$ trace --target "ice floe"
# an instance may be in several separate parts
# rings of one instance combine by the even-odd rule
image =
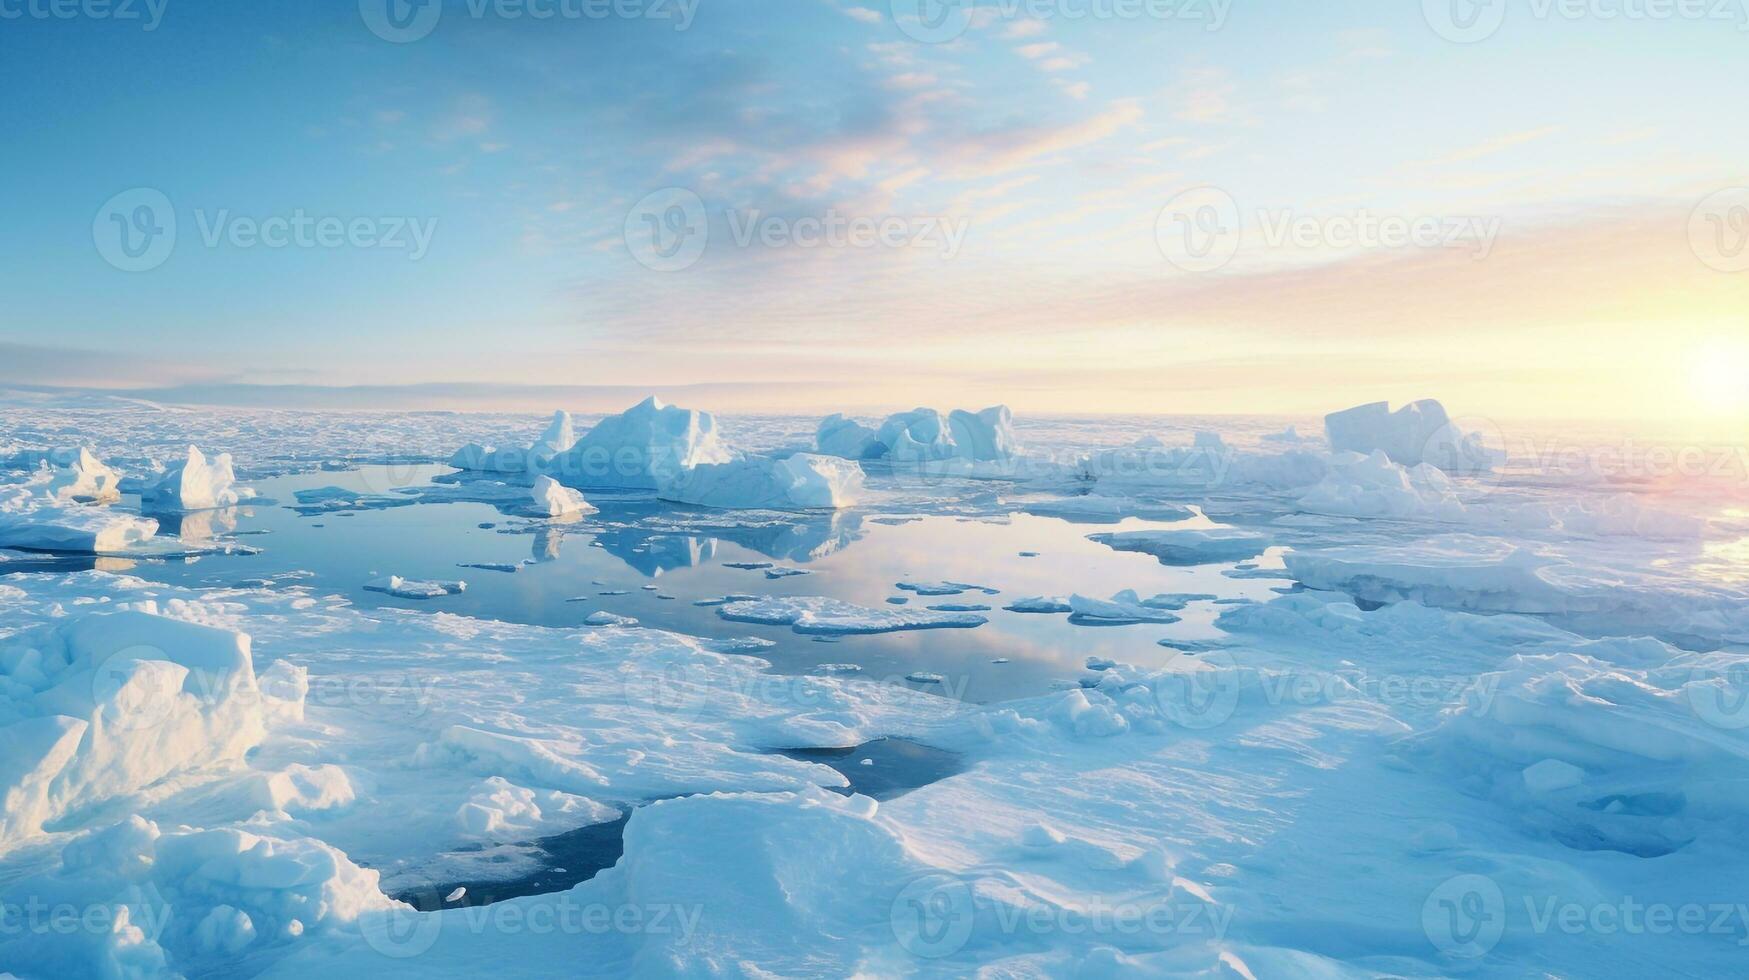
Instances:
[[[404,578],[396,574],[371,580],[363,586],[365,590],[384,593],[407,599],[430,599],[463,593],[466,588],[466,581],[423,580]]]
[[[797,633],[831,635],[882,633],[907,630],[945,628],[971,628],[986,624],[987,618],[973,613],[944,613],[905,607],[871,608],[835,598],[815,596],[769,596],[756,599],[731,602],[718,607],[718,614],[727,620],[789,626]]]
[[[798,454],[783,458],[741,456],[727,462],[696,464],[666,475],[656,492],[661,499],[700,506],[721,508],[794,510],[846,508],[856,503],[863,486],[863,470],[855,461],[834,456],[814,454]]]
[[[1194,565],[1245,560],[1262,554],[1270,545],[1270,540],[1266,535],[1238,528],[1218,527],[1214,528],[1184,528],[1125,531],[1088,535],[1089,539],[1119,551],[1141,552],[1156,557],[1161,563],[1171,565]]]

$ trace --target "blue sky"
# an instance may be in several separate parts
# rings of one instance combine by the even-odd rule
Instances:
[[[1697,260],[1690,227],[1697,205],[1749,184],[1739,98],[1749,37],[1737,5],[1728,19],[1627,17],[1645,0],[1601,0],[1539,17],[1540,0],[1506,0],[1504,24],[1475,44],[1442,38],[1419,2],[1170,4],[1173,16],[1095,16],[1123,0],[981,3],[945,44],[917,41],[912,1],[620,0],[645,16],[578,16],[586,0],[445,3],[426,37],[394,44],[366,26],[373,0],[229,3],[162,0],[161,21],[31,16],[28,0],[4,0],[0,28],[6,210],[0,381],[129,386],[179,382],[659,384],[816,380],[842,386],[846,406],[1002,400],[1045,411],[1314,411],[1372,397],[1438,395],[1489,412],[1559,416],[1718,412],[1723,394],[1673,405],[1668,392],[1748,335],[1746,273]],[[1236,202],[1245,240],[1220,268],[1187,270],[1161,254],[1159,214],[1179,193],[1212,186]],[[1287,214],[1341,229],[1361,214],[1492,229],[1487,250],[1269,241],[1265,225]],[[138,187],[163,193],[178,225],[173,253],[145,272],[116,269],[95,241],[107,201]],[[651,270],[627,241],[637,202],[668,188],[698,195],[710,244],[685,269]],[[379,238],[413,225],[430,229],[428,248],[238,244],[234,225],[297,216],[366,223]],[[900,221],[909,247],[815,247],[735,241],[750,218]],[[950,256],[938,229],[964,231]]]

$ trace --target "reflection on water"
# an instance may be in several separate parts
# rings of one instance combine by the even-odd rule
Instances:
[[[701,511],[674,507],[643,496],[592,496],[601,512],[562,523],[517,515],[502,485],[468,480],[465,500],[458,484],[432,484],[447,467],[397,471],[393,487],[382,472],[300,474],[262,482],[262,500],[189,526],[217,548],[234,544],[225,534],[244,535],[262,554],[207,554],[192,561],[140,561],[133,573],[173,584],[210,587],[310,573],[295,582],[320,594],[340,594],[362,607],[390,606],[557,627],[582,627],[584,618],[598,611],[634,617],[645,625],[721,641],[752,636],[772,642],[756,652],[783,673],[809,673],[826,663],[859,665],[862,677],[980,702],[1035,694],[1078,681],[1089,658],[1163,667],[1177,654],[1159,642],[1193,643],[1221,637],[1212,622],[1227,602],[1268,600],[1284,578],[1224,576],[1234,565],[1166,567],[1148,555],[1117,552],[1087,539],[1088,526],[994,508],[976,516]],[[878,609],[903,593],[897,582],[971,581],[997,589],[984,627],[853,636],[827,644],[784,628],[726,621],[701,601],[732,594],[827,596]],[[1187,604],[1176,623],[1086,628],[1059,614],[1025,614],[1003,609],[1021,598],[1079,593],[1102,598],[1124,591],[1215,595]],[[422,603],[362,590],[364,582],[388,574],[420,579],[468,581],[467,592]],[[301,514],[297,493],[331,486],[358,493],[331,495],[333,507]],[[813,573],[779,580],[734,564],[788,563]],[[426,500],[427,489],[441,486],[440,502],[372,507],[372,497]],[[1122,530],[1164,526],[1132,519],[1102,528]],[[943,675],[940,684],[906,680],[918,673]],[[503,571],[457,567],[475,564],[502,566]],[[640,588],[660,575],[661,590]]]

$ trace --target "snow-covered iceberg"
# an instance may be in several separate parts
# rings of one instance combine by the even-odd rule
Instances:
[[[729,462],[697,464],[665,477],[658,489],[658,498],[699,506],[723,508],[793,510],[846,508],[854,504],[862,489],[864,472],[856,461],[835,456],[812,454],[797,454],[789,457],[741,456]]]
[[[54,465],[47,492],[61,500],[75,500],[114,501],[119,495],[119,488],[122,477],[119,472],[107,466],[87,449],[81,448],[70,455],[68,462]]]
[[[1300,497],[1297,505],[1303,512],[1342,517],[1430,521],[1457,523],[1465,521],[1466,509],[1457,496],[1452,482],[1442,470],[1423,462],[1407,466],[1393,462],[1383,449],[1375,449],[1367,457],[1343,453],[1333,460],[1329,474]]]
[[[709,413],[669,406],[652,396],[625,412],[602,420],[573,446],[549,462],[548,472],[565,485],[580,488],[614,488],[655,490],[687,468],[708,464],[729,463],[734,457],[718,438],[716,419]]]
[[[236,487],[231,454],[219,454],[209,460],[197,447],[190,445],[184,459],[168,468],[141,490],[142,507],[149,512],[177,512],[216,509],[235,505],[242,497]]]
[[[1382,450],[1392,461],[1407,466],[1427,463],[1449,472],[1472,472],[1490,470],[1498,461],[1496,455],[1483,445],[1478,435],[1461,431],[1452,423],[1440,401],[1428,399],[1412,403],[1392,412],[1387,402],[1370,403],[1327,415],[1325,420],[1326,434],[1332,449],[1366,455]]]
[[[304,683],[302,671],[282,662],[258,679],[248,635],[159,616],[155,605],[147,602],[141,609],[85,616],[0,640],[0,744],[7,747],[0,760],[0,845],[37,832],[68,811],[130,794],[175,773],[234,764],[264,738],[272,721],[301,717]]]

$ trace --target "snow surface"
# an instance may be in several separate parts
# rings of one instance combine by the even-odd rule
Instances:
[[[5,554],[0,575],[0,969],[23,978],[102,976],[430,977],[496,975],[1474,976],[1734,975],[1742,971],[1749,820],[1749,562],[1742,486],[1462,470],[1267,440],[1283,419],[1229,428],[1063,420],[1028,431],[1027,445],[1075,462],[1010,468],[1014,488],[868,474],[869,513],[1012,531],[1002,553],[1035,546],[1046,557],[976,574],[1021,599],[980,615],[882,603],[895,578],[926,588],[974,573],[926,549],[862,583],[864,603],[819,596],[728,596],[685,635],[657,623],[551,628],[360,604],[294,577],[184,587],[153,582],[154,562],[48,569]],[[466,437],[520,443],[528,419],[186,414],[131,409],[112,414],[5,412],[0,435],[0,523],[139,521],[132,500],[86,503],[51,492],[54,446],[84,445],[127,473],[154,474],[153,453],[192,441],[237,447],[257,475],[287,464],[312,474],[370,457],[440,462]],[[1165,568],[1136,555],[1100,553],[1140,572],[1181,575],[1175,592],[1090,597],[1085,559],[1016,514],[1029,502],[1085,497],[1186,506],[1273,547],[1255,561]],[[1086,636],[1134,632],[1138,656],[1078,655],[1058,688],[988,704],[964,698],[957,672],[930,652],[993,633],[1001,616],[1060,626],[1007,609],[1072,614]],[[673,536],[688,567],[700,566],[718,536],[797,565],[864,542],[858,509],[825,515],[671,510],[637,518]],[[883,801],[848,793],[847,771],[882,737],[902,737],[957,754],[954,773]],[[623,856],[579,883],[491,902],[490,885],[546,867],[538,842],[623,831]],[[814,435],[811,419],[737,420],[736,447],[778,460]],[[756,655],[790,632],[843,640],[816,672],[782,673]],[[1207,541],[1121,512],[1114,539],[1162,547]],[[635,569],[673,567],[614,539],[614,504],[584,527]],[[464,490],[379,491],[345,500],[465,501]],[[766,590],[850,578],[848,563],[825,576],[779,581],[717,569]],[[423,913],[388,896],[427,890],[447,906]],[[1019,669],[1036,651],[1020,645],[979,655]],[[492,504],[525,509],[533,491],[519,481]],[[910,660],[883,681],[888,651],[914,639]],[[846,750],[836,767],[790,749]],[[904,630],[951,625],[984,629],[906,636]]]

